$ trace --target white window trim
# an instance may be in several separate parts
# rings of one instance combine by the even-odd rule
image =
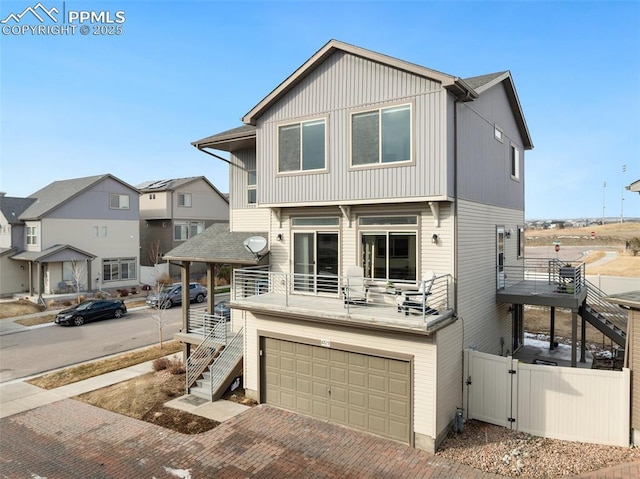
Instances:
[[[246,196],[247,205],[253,206],[257,205],[257,169],[253,169],[247,170],[247,198]],[[255,191],[256,193],[256,197],[254,202],[250,202],[249,199],[249,191]],[[251,184],[249,182],[249,178],[250,172],[254,172],[255,178],[255,183]]]
[[[302,119],[277,124],[276,127],[275,156],[275,170],[276,176],[291,176],[313,174],[325,173],[329,171],[328,162],[328,152],[329,144],[328,140],[329,134],[329,122],[327,116],[323,117],[318,117]],[[280,132],[280,128],[292,125],[307,123],[320,122],[318,121],[323,121],[325,129],[324,140],[325,145],[324,166],[324,168],[304,170],[302,169],[282,172],[279,170],[280,166],[279,150]],[[300,168],[301,164],[301,157],[300,160]]]
[[[511,178],[515,180],[520,180],[520,159],[521,161],[520,149],[517,144],[511,143],[509,150],[509,170]],[[513,157],[514,151],[516,155],[515,162],[515,172],[513,172],[514,166],[513,161],[514,161]]]
[[[123,194],[111,193],[109,196],[109,209],[120,210],[129,210],[130,208],[130,199],[129,195]],[[112,205],[112,201],[111,201],[113,197],[118,197],[118,207],[113,207]],[[122,202],[121,199],[123,198],[127,198],[127,205],[125,206],[121,206]]]
[[[408,165],[415,164],[415,117],[415,105],[413,101],[408,102],[403,102],[393,103],[372,107],[368,107],[354,110],[350,112],[348,123],[348,133],[349,143],[348,147],[349,165],[349,170],[357,170],[377,168],[403,167]],[[408,161],[388,162],[386,163],[382,162],[382,156],[381,151],[382,145],[379,141],[379,162],[370,164],[358,165],[353,165],[353,159],[352,155],[353,147],[353,140],[352,117],[355,115],[375,111],[381,112],[383,110],[396,108],[409,105],[410,113],[410,151],[409,155],[410,159]],[[380,120],[379,125],[379,138],[381,138],[381,133],[382,123]]]
[[[192,206],[192,194],[190,193],[178,193],[177,204],[178,207],[191,208]],[[180,202],[181,196],[183,199],[184,204],[181,204]],[[185,203],[187,203],[186,199],[188,198],[188,204]]]
[[[504,132],[498,125],[494,124],[494,139],[500,142],[500,143],[504,143]]]

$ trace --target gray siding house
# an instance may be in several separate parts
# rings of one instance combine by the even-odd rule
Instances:
[[[504,278],[503,266],[523,263],[525,152],[533,146],[510,71],[505,71],[464,79],[333,40],[319,50],[242,118],[244,125],[192,143],[201,151],[219,157],[215,150],[230,154],[230,229],[236,238],[262,236],[267,246],[254,256],[264,265],[235,270],[232,294],[232,326],[243,339],[243,382],[247,394],[257,400],[434,451],[452,424],[457,408],[463,405],[462,349],[471,348],[497,355],[515,351],[523,342],[521,313],[495,300]],[[164,256],[187,265],[205,253],[191,251],[188,242]],[[203,336],[186,315],[181,341],[190,342],[189,356]],[[214,387],[205,380],[192,384],[191,393]],[[217,242],[210,242],[209,258],[216,258]]]
[[[142,266],[153,266],[156,261],[152,256],[157,252],[159,257],[191,238],[201,233],[213,223],[229,223],[229,200],[204,176],[160,180],[146,182],[136,186],[140,192],[140,260]],[[191,274],[206,274],[206,267],[201,263],[192,265]],[[179,276],[180,268],[176,265],[169,265],[169,275]]]
[[[20,237],[13,235],[12,251],[6,255],[9,263],[2,259],[3,269],[5,264],[12,264],[11,269],[20,271],[20,285],[14,284],[3,286],[2,294],[22,293],[37,295],[63,292],[73,287],[77,281],[82,291],[89,291],[100,288],[119,288],[138,284],[139,245],[138,192],[134,187],[109,174],[88,177],[56,181],[29,196],[23,203],[29,205],[18,215],[18,222],[13,224],[13,229]]]

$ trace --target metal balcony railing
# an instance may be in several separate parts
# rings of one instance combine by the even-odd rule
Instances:
[[[541,258],[527,259],[520,265],[497,267],[498,289],[507,289],[517,284],[525,284],[532,293],[561,293],[578,297],[586,287],[585,268],[585,263],[569,263],[555,259]]]
[[[449,310],[452,303],[452,279],[450,275],[442,275],[426,281],[416,281],[398,280],[389,281],[358,277],[352,277],[322,274],[316,275],[277,272],[262,268],[234,269],[232,284],[232,301],[258,302],[265,298],[262,304],[267,304],[266,297],[270,306],[303,308],[309,310],[327,311],[327,306],[336,314],[366,314],[365,311],[376,311],[390,317],[401,318],[410,312],[413,318],[417,314],[422,315],[425,319]],[[411,300],[403,303],[399,296],[411,292]],[[419,293],[428,290],[428,295]],[[399,307],[407,304],[407,308]],[[307,300],[301,303],[301,298]]]

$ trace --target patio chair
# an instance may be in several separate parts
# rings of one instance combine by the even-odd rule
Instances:
[[[438,314],[437,310],[432,308],[427,305],[427,298],[431,293],[430,291],[436,277],[434,271],[426,271],[423,276],[418,288],[416,291],[402,291],[397,294],[396,301],[398,312],[404,311],[405,315],[408,315],[410,309],[414,309],[421,313],[424,311],[425,314]]]
[[[342,289],[344,304],[367,304],[367,297],[368,287],[365,282],[363,267],[353,265],[347,268],[345,273],[344,282]]]

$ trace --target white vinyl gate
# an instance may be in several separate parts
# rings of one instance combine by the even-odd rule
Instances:
[[[509,357],[502,357],[465,349],[465,403],[466,417],[514,429],[538,436],[558,439],[628,447],[630,442],[630,370],[611,371],[538,365],[522,363]]]

